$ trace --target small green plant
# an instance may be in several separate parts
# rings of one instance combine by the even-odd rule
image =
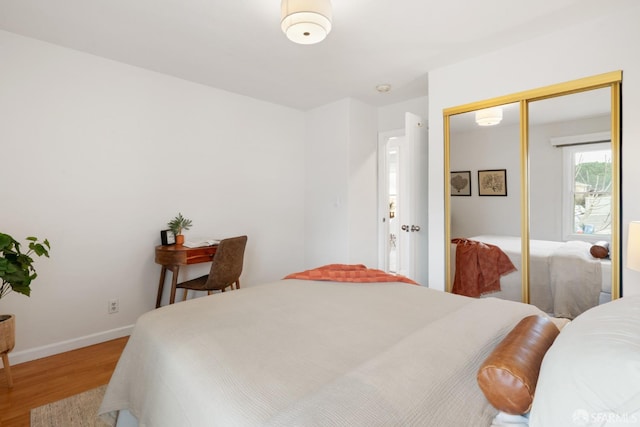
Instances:
[[[41,242],[35,237],[27,237],[29,250],[25,253],[21,253],[21,244],[8,234],[0,233],[0,278],[2,281],[0,288],[0,298],[13,291],[30,297],[30,284],[37,276],[33,263],[32,254],[49,257],[50,244],[47,239]]]
[[[189,230],[192,225],[192,221],[183,217],[180,212],[176,217],[167,224],[169,228],[176,236],[181,235],[183,230]]]

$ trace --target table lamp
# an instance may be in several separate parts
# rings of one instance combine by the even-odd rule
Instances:
[[[629,225],[628,239],[627,254],[627,267],[636,271],[640,271],[640,221],[632,221]]]

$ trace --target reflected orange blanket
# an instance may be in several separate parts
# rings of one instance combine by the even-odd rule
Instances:
[[[343,282],[365,283],[382,282],[403,282],[418,285],[416,282],[404,276],[398,275],[393,275],[377,269],[370,269],[361,264],[354,265],[342,264],[331,264],[313,269],[287,275],[284,279],[296,279]]]
[[[517,270],[507,255],[497,246],[463,238],[451,239],[456,245],[455,275],[452,292],[457,294],[474,297],[478,297],[487,293],[500,291],[500,277]]]

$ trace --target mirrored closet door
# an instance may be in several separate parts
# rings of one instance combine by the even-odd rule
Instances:
[[[516,255],[520,252],[521,240],[521,216],[520,131],[520,113],[518,102],[460,114],[450,117],[449,163],[450,167],[449,182],[450,207],[449,211],[451,243],[450,251],[452,291],[476,297],[481,292],[474,289],[476,284],[461,274],[455,275],[455,264],[468,265],[467,255],[474,256],[470,241],[479,241],[487,243],[514,246]],[[506,277],[514,283],[502,287],[498,293],[495,288],[486,288],[492,284],[486,283],[478,285],[483,289],[482,293],[490,292],[494,296],[520,301],[522,297],[520,272],[522,263],[518,257],[511,256],[516,272]],[[466,250],[458,250],[463,245]]]
[[[444,110],[446,192],[447,290],[472,296],[476,293],[534,304],[549,314],[572,318],[589,307],[620,296],[620,117],[620,89],[622,73],[618,71],[601,75],[452,108]],[[479,259],[497,261],[497,271],[489,271],[483,283],[482,266],[468,267]],[[477,241],[483,249],[476,253]],[[498,289],[493,279],[499,276]]]

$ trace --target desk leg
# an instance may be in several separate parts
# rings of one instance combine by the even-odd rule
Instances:
[[[175,302],[175,298],[177,283],[179,270],[179,266],[174,266],[168,267],[171,269],[172,273],[172,283],[170,299],[170,304],[172,304]]]
[[[159,282],[157,298],[156,303],[156,308],[160,307],[164,284],[166,276],[166,270],[168,269],[164,266],[162,266],[160,278]]]

